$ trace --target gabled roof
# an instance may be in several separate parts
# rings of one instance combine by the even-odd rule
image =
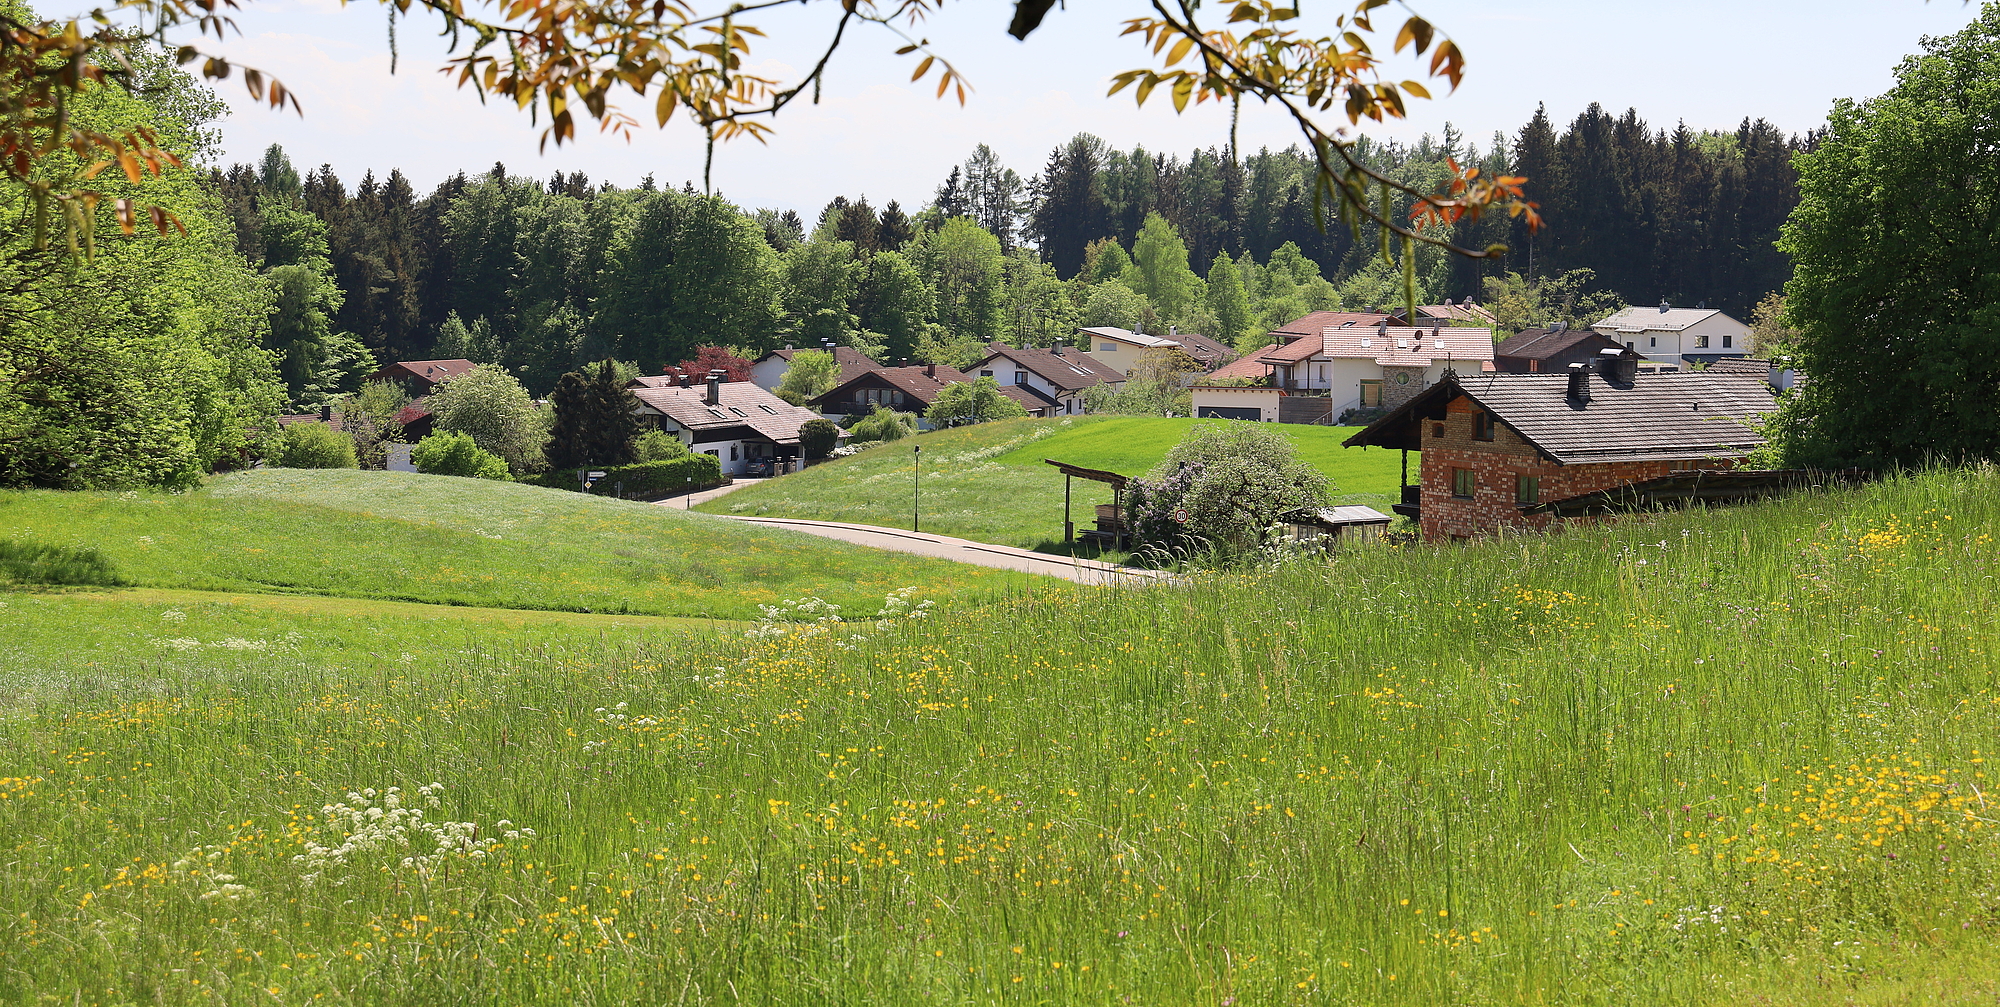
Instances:
[[[1480,370],[1480,363],[1492,360],[1494,349],[1489,329],[1456,327],[1417,328],[1390,326],[1385,328],[1379,325],[1325,328],[1317,341],[1307,336],[1257,356],[1258,361],[1273,364],[1294,364],[1313,357],[1371,360],[1383,366],[1428,366],[1441,358],[1463,363],[1468,370]]]
[[[876,361],[852,347],[836,346],[831,351],[840,370],[836,383],[843,383],[865,371],[880,366]],[[790,347],[773,350],[759,357],[753,364],[760,364],[773,358],[789,362],[799,350]],[[812,346],[803,349],[817,349]]]
[[[1061,404],[1053,397],[1031,386],[1023,385],[1003,385],[998,388],[1002,395],[1014,400],[1032,413],[1037,410],[1046,411],[1060,408]]]
[[[705,382],[688,387],[642,387],[630,389],[641,404],[674,420],[678,425],[695,430],[745,425],[775,443],[797,443],[799,428],[806,422],[820,417],[814,411],[791,405],[770,392],[750,382],[722,382],[717,387],[719,405],[711,406],[706,403],[707,386]]]
[[[1005,358],[1012,361],[1023,370],[1035,374],[1063,392],[1076,391],[1103,383],[1119,384],[1127,380],[1123,374],[1085,353],[1066,352],[1059,355],[1049,350],[1016,348],[998,343],[988,345],[988,353],[974,368],[984,367],[995,359]]]
[[[1421,449],[1421,422],[1443,417],[1446,404],[1463,395],[1558,464],[1623,461],[1694,460],[1715,457],[1739,457],[1765,441],[1751,426],[1775,407],[1769,387],[1753,376],[1699,372],[1640,373],[1629,385],[1612,382],[1595,373],[1588,374],[1590,401],[1578,406],[1567,398],[1568,374],[1474,374],[1435,384],[1344,442],[1347,446],[1368,445]]]
[[[1763,359],[1747,357],[1723,357],[1716,360],[1705,369],[1705,373],[1718,374],[1736,374],[1751,375],[1761,378],[1768,378],[1772,369],[1771,361]]]
[[[1444,319],[1476,325],[1492,326],[1495,322],[1495,318],[1491,311],[1475,303],[1468,297],[1463,304],[1424,305],[1417,308],[1419,315],[1436,319]]]
[[[1326,328],[1373,326],[1389,319],[1393,325],[1397,316],[1382,312],[1361,312],[1317,311],[1301,317],[1271,331],[1272,341],[1281,343],[1293,338],[1320,334]]]
[[[1078,332],[1088,333],[1094,337],[1120,341],[1147,348],[1159,348],[1179,345],[1173,338],[1141,333],[1115,326],[1101,326],[1097,327],[1081,327]]]
[[[1261,357],[1277,347],[1267,346],[1262,349],[1245,355],[1230,363],[1205,375],[1202,381],[1210,381],[1246,377],[1262,378],[1268,376],[1268,366],[1262,362]]]
[[[849,400],[850,387],[868,383],[879,383],[902,391],[917,402],[927,406],[933,402],[939,389],[949,384],[971,380],[967,375],[946,365],[914,365],[899,367],[874,367],[840,383],[833,388],[810,401],[816,404]]]
[[[1705,320],[1724,313],[1716,309],[1671,307],[1662,312],[1658,307],[1629,306],[1590,326],[1597,331],[1635,333],[1647,331],[1680,331]]]
[[[434,360],[400,361],[387,365],[363,380],[370,381],[415,378],[434,385],[466,373],[478,365],[467,359],[442,359]]]
[[[1623,348],[1623,344],[1592,329],[1561,328],[1552,330],[1548,328],[1529,328],[1500,343],[1493,351],[1493,356],[1540,360],[1548,360],[1567,352],[1584,342],[1594,342],[1600,344],[1597,348]]]
[[[1192,333],[1178,333],[1173,336],[1189,354],[1206,365],[1213,367],[1236,356],[1234,347],[1206,336]]]
[[[1165,336],[1139,333],[1119,327],[1100,326],[1096,327],[1081,327],[1078,331],[1093,337],[1123,342],[1146,349],[1180,348],[1205,365],[1212,367],[1235,356],[1233,347],[1200,334],[1175,332]]]

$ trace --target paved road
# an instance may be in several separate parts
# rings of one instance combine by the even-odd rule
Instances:
[[[680,509],[689,509],[738,490],[765,482],[765,478],[736,477],[734,482],[689,494],[678,495],[654,502],[658,505]]]
[[[963,539],[856,524],[801,519],[732,515],[719,515],[736,520],[779,527],[861,545],[972,564],[1059,577],[1080,583],[1100,585],[1137,585],[1174,582],[1179,578],[1169,573],[1123,567],[1099,561],[1054,556],[1023,549],[982,543]]]

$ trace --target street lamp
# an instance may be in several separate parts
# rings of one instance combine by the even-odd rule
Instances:
[[[921,466],[921,446],[913,444],[913,456],[915,468],[913,482],[913,498],[912,529],[914,533],[919,530],[919,513]]]

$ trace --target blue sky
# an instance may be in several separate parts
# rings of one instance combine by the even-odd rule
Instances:
[[[1925,36],[1955,32],[1976,16],[1976,6],[1951,0],[1689,0],[1668,4],[1599,0],[1523,0],[1510,6],[1469,0],[1417,0],[1412,6],[1452,35],[1467,54],[1467,77],[1457,93],[1414,103],[1409,121],[1369,129],[1376,136],[1413,139],[1450,121],[1483,146],[1496,129],[1512,133],[1544,102],[1560,126],[1594,100],[1617,111],[1631,106],[1657,127],[1733,128],[1747,114],[1796,132],[1820,125],[1835,98],[1875,95],[1890,86],[1893,66]],[[1104,97],[1111,74],[1147,64],[1139,42],[1117,38],[1120,21],[1146,9],[1138,0],[1072,0],[1024,44],[1003,33],[1013,5],[999,0],[948,3],[922,32],[976,87],[965,108],[906,81],[914,61],[892,55],[900,41],[880,31],[851,35],[828,76],[819,106],[796,103],[778,119],[770,145],[740,140],[717,149],[715,186],[740,204],[814,212],[836,193],[921,205],[953,165],[983,141],[1025,176],[1037,171],[1051,149],[1082,130],[1121,146],[1180,152],[1227,142],[1227,109],[1204,107],[1177,117],[1162,99],[1139,111],[1128,96]],[[663,183],[700,182],[703,153],[700,133],[676,122],[663,130],[647,127],[631,143],[581,127],[577,144],[538,151],[540,129],[512,107],[485,107],[436,72],[445,55],[433,23],[418,17],[400,23],[400,71],[390,76],[386,16],[376,4],[333,0],[258,0],[237,15],[244,36],[205,47],[277,74],[300,95],[304,117],[252,105],[235,79],[218,88],[236,110],[222,125],[225,161],[255,161],[268,144],[280,142],[303,171],[327,162],[352,186],[367,169],[401,168],[423,192],[456,170],[480,171],[501,160],[515,173],[544,177],[561,169],[629,186],[650,172]],[[773,76],[793,77],[825,33],[833,3],[763,13],[755,22],[771,34],[753,61]],[[1244,148],[1289,146],[1297,136],[1276,113],[1246,105],[1240,134]],[[1330,0],[1306,0],[1307,19],[1343,8]]]

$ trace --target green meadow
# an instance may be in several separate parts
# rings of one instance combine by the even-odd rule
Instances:
[[[269,469],[221,477],[191,494],[0,492],[0,579],[217,591],[300,594],[497,608],[735,619],[756,618],[760,606],[807,594],[847,603],[869,602],[910,584],[924,584],[939,597],[1010,590],[1021,575],[870,550],[809,536],[688,515],[676,509],[513,484],[389,472]]]
[[[715,499],[699,508],[712,513],[809,518],[906,528],[918,506],[923,529],[957,537],[1028,548],[1057,548],[1063,540],[1064,477],[1045,462],[1047,458],[1136,477],[1147,473],[1196,423],[1222,423],[1217,420],[1095,416],[1003,421],[929,433],[879,446]],[[1398,453],[1340,446],[1357,428],[1275,425],[1291,439],[1302,459],[1326,474],[1334,485],[1333,502],[1371,505],[1385,512],[1398,498],[1401,459]],[[1072,518],[1081,529],[1094,523],[1093,505],[1113,502],[1109,485],[1076,479],[1070,489]],[[917,445],[922,447],[921,500],[917,496]]]
[[[1153,1004],[1985,1004],[2000,994],[2000,817],[1988,769],[2000,731],[2000,616],[1987,601],[2000,559],[2000,474],[1946,471],[1741,509],[1669,515],[1447,548],[1382,546],[1165,587],[1105,588],[1016,580],[1010,590],[850,600],[754,626],[283,596],[92,586],[0,593],[0,904],[0,1002],[96,1004]],[[70,524],[66,546],[136,572],[123,519]],[[304,477],[273,508],[315,496]],[[552,557],[582,547],[542,536]]]

